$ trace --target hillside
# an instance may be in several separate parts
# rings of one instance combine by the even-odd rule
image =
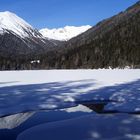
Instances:
[[[46,57],[42,57],[44,62],[44,58],[46,58],[45,62],[43,63],[46,63],[46,68],[101,68],[106,68],[110,67],[114,68],[118,67],[123,68],[127,66],[131,67],[132,68],[140,68],[140,38],[139,40],[140,32],[140,2],[137,2],[136,4],[130,7],[126,10],[108,19],[102,21],[92,28],[80,35],[68,41],[65,46],[60,48],[55,51],[57,52],[49,52]],[[49,57],[52,56],[54,57]]]
[[[58,46],[54,42],[45,38],[40,34],[38,30],[35,29],[29,24],[21,18],[16,15],[15,14],[8,11],[5,12],[0,12],[0,70],[8,70],[25,69],[29,69],[32,67],[30,62],[33,60],[38,58],[38,55],[40,55],[43,53],[44,53],[52,47]]]

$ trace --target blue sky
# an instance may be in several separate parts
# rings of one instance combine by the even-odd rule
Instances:
[[[114,15],[124,10],[128,7],[137,2],[139,0],[0,0],[0,11],[9,11],[13,12],[28,22],[33,26],[36,28],[40,29],[46,27],[51,28],[58,27],[62,27],[68,25],[78,26],[90,24],[88,25],[94,25],[100,21],[104,19]]]

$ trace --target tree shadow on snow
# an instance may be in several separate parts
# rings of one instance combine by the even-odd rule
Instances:
[[[139,104],[140,102],[140,80],[138,80],[131,82],[123,84],[113,86],[105,87],[99,89],[93,90],[86,90],[85,92],[85,89],[90,89],[96,85],[96,81],[91,79],[89,80],[74,81],[60,82],[46,83],[40,84],[22,85],[5,87],[1,87],[0,90],[0,116],[7,115],[5,114],[11,113],[26,112],[32,110],[48,109],[48,110],[64,108],[76,105],[74,103],[75,100],[95,100],[100,99],[98,100],[109,99],[119,101],[118,103],[110,103],[108,104],[106,109],[116,109],[125,110],[129,109],[131,111],[136,111],[140,110]]]
[[[108,103],[108,104],[105,108],[105,110],[113,110],[123,112],[132,112],[130,113],[136,112],[140,112],[140,80],[137,80],[135,81],[123,84],[116,85],[114,86],[104,87],[96,90],[92,90],[90,91],[86,94],[82,95],[82,99],[99,100],[110,100],[115,101],[117,102],[112,102]]]

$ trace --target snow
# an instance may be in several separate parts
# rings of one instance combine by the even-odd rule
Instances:
[[[139,111],[140,109],[139,102],[140,104],[140,70],[133,70],[129,69],[121,70],[118,69],[114,70],[107,70],[51,70],[29,71],[1,71],[0,74],[0,116],[3,116],[16,113],[25,112],[29,110],[34,110],[32,111],[44,109],[48,110],[61,109],[76,106],[75,101],[88,100],[101,100],[106,99],[115,100],[119,103],[109,103],[106,107],[105,105],[105,110],[110,110],[129,111],[133,112],[134,111]]]
[[[78,105],[78,106],[65,109],[61,109],[69,113],[76,112],[80,111],[78,112],[84,112],[91,113],[93,111],[87,107],[86,107],[82,105]]]
[[[133,139],[138,140],[140,139],[140,114],[135,115],[130,113],[136,113],[140,111],[140,69],[110,69],[86,70],[82,69],[80,70],[38,70],[31,71],[0,71],[0,116],[4,116],[0,120],[0,129],[11,129],[17,127],[24,122],[26,122],[34,113],[42,110],[46,110],[47,114],[46,119],[42,124],[36,124],[28,129],[19,134],[17,140],[28,140],[32,139],[36,140],[40,139],[43,140],[47,139],[56,140],[60,139],[63,140],[81,140],[104,139],[110,140],[114,139],[133,140]],[[104,107],[104,111],[117,111],[120,113],[114,114],[97,114],[92,110],[87,107],[81,103],[86,103],[87,101],[95,103],[95,100],[103,101],[106,100],[111,100],[116,102],[110,102]],[[59,118],[59,114],[64,116]],[[12,116],[6,116],[12,114]]]
[[[1,35],[4,31],[5,30],[9,30],[18,35],[21,37],[29,37],[29,34],[35,35],[33,31],[34,30],[33,27],[21,18],[19,17],[15,14],[11,12],[7,11],[3,12],[0,12],[0,31]]]
[[[41,29],[40,32],[43,36],[48,38],[51,39],[63,41],[67,41],[72,38],[86,31],[92,27],[93,26],[87,25],[78,27],[74,26],[66,26],[63,28],[56,28],[52,29],[44,28],[46,29]]]
[[[140,116],[136,115],[121,114],[113,115],[105,115],[91,114],[93,115],[89,115],[69,120],[60,121],[52,123],[48,123],[39,125],[26,130],[18,136],[17,140],[40,140],[38,139],[44,140],[48,139],[53,140],[102,140],[139,140],[140,138],[140,126],[139,128],[140,122]]]
[[[42,34],[37,34],[35,33],[35,29],[29,24],[21,18],[19,17],[15,14],[11,12],[7,11],[3,12],[0,12],[0,34],[2,34],[8,30],[13,32],[15,34],[23,38],[31,36],[31,35],[35,37],[43,37],[43,36],[48,38],[49,39],[61,40],[65,41],[71,39],[71,38],[76,36],[84,32],[90,28],[92,27],[89,25],[79,27],[71,26],[67,26],[63,28],[53,29],[47,29],[49,28],[41,29],[40,32]]]

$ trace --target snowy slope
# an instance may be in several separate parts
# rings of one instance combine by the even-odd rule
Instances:
[[[40,37],[41,35],[36,33],[36,32],[30,24],[29,24],[21,18],[19,17],[15,14],[8,11],[4,12],[0,12],[0,33],[6,32],[4,31],[7,30],[11,31],[16,34],[20,36],[21,37],[27,37],[31,36]]]
[[[46,29],[41,29],[40,32],[43,36],[51,39],[57,40],[66,41],[86,31],[90,28],[92,27],[90,25],[86,25],[86,26],[77,27],[73,26],[65,26],[64,28],[52,29],[44,28]]]

